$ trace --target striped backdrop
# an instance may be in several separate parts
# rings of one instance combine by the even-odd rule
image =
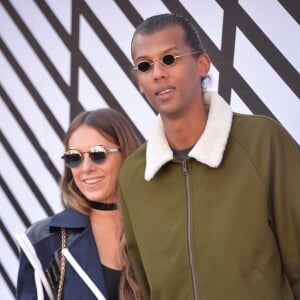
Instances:
[[[130,41],[135,28],[142,20],[154,14],[168,12],[176,12],[191,18],[196,24],[213,64],[211,70],[214,80],[211,89],[218,91],[232,106],[235,111],[268,115],[278,120],[300,145],[300,79],[299,75],[300,65],[300,0],[188,0],[184,1],[130,0],[0,0],[0,90],[1,94],[0,107],[0,229],[0,298],[7,300],[15,298],[18,262],[18,250],[13,237],[35,221],[61,210],[58,183],[63,167],[60,157],[63,151],[63,137],[70,121],[78,112],[107,106],[115,108],[128,116],[141,136],[147,139],[154,123],[155,113],[140,94],[130,76],[132,65],[130,55]]]

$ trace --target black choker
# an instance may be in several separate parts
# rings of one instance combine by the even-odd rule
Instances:
[[[99,202],[88,200],[90,207],[97,210],[102,210],[106,211],[111,210],[116,210],[117,208],[117,204],[115,203],[107,203]]]

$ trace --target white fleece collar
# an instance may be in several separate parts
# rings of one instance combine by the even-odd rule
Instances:
[[[231,108],[223,98],[215,92],[208,91],[203,93],[203,98],[204,102],[209,108],[208,120],[204,132],[189,154],[189,156],[204,164],[208,165],[209,167],[216,168],[220,165],[231,128],[233,113]],[[146,155],[146,159],[145,180],[150,181],[164,164],[173,159],[173,153],[166,138],[162,121],[160,115],[157,116],[157,122],[152,135],[147,144]]]

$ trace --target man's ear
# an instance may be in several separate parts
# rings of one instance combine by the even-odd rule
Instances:
[[[209,71],[210,70],[210,66],[211,62],[209,56],[207,54],[203,53],[198,57],[199,71],[199,77],[205,77]]]

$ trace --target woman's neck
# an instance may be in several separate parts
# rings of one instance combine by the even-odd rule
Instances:
[[[90,217],[91,225],[93,233],[97,247],[99,256],[102,263],[106,266],[113,269],[120,270],[123,264],[122,256],[120,246],[120,241],[123,230],[121,214],[119,209],[115,210],[105,211],[101,210],[91,209],[90,213]]]

